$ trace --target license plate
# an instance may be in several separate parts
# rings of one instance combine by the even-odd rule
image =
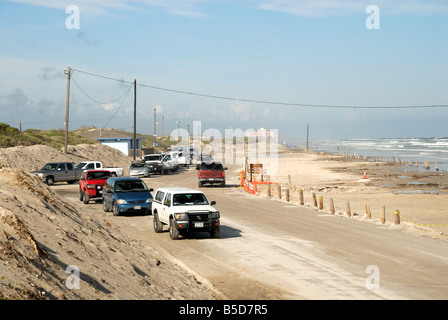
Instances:
[[[202,222],[196,222],[195,225],[196,228],[203,228],[204,227],[204,223]]]
[[[141,206],[134,206],[134,210],[141,210]]]

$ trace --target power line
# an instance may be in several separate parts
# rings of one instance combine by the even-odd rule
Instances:
[[[72,74],[71,78],[80,91],[86,96],[93,101],[100,104],[110,104],[114,103],[119,100],[131,89],[132,85],[118,98],[116,100],[109,102],[101,102],[89,96],[79,85],[75,80]]]
[[[138,84],[138,86],[143,87],[164,91],[180,94],[183,94],[208,98],[235,101],[249,102],[253,103],[264,104],[291,106],[302,107],[323,108],[346,109],[415,109],[438,108],[448,108],[448,104],[431,105],[399,106],[350,106],[338,105],[316,104],[294,103],[273,101],[261,100],[238,98],[207,94],[199,93],[195,92],[172,89],[149,85],[143,84]],[[118,79],[104,76],[96,74],[75,69],[72,70],[94,76],[110,80],[133,84],[133,82],[126,81],[122,79]]]

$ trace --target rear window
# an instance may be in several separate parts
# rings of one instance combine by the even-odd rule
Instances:
[[[102,171],[98,172],[88,172],[87,175],[87,179],[108,179],[110,176],[110,172]]]
[[[205,163],[202,163],[200,169],[201,170],[209,170],[222,171],[223,169],[223,168],[222,164],[214,163],[209,164]]]
[[[154,200],[158,202],[162,202],[163,198],[165,193],[161,191],[158,191],[156,194],[156,195]]]

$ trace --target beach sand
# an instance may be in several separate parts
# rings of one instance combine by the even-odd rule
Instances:
[[[382,224],[380,217],[383,205],[385,209],[385,226],[404,228],[408,231],[441,239],[448,239],[448,172],[442,171],[425,171],[422,167],[418,168],[394,163],[371,161],[347,158],[339,155],[309,153],[302,151],[279,150],[277,172],[268,176],[270,181],[281,185],[282,191],[282,201],[286,202],[285,191],[288,187],[290,194],[290,202],[295,205],[300,205],[299,198],[299,190],[303,191],[305,206],[318,210],[315,206],[312,194],[315,193],[317,199],[323,198],[323,212],[331,214],[330,207],[330,199],[334,200],[335,214],[343,217],[361,219],[367,222]],[[257,185],[258,197],[267,197],[267,185]],[[400,225],[396,227],[394,214],[397,209],[400,214]],[[271,189],[271,199],[277,199],[277,189],[274,185]],[[370,208],[371,220],[366,215],[366,204]],[[350,209],[350,217],[346,214],[348,201]]]

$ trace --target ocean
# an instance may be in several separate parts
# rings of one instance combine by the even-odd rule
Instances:
[[[440,171],[448,171],[448,137],[435,137],[433,138],[382,138],[344,139],[308,140],[308,146],[309,150],[315,152],[324,152],[337,154],[354,155],[360,155],[368,157],[368,160],[377,160],[380,156],[382,161],[391,160],[395,157],[404,160],[406,165],[409,160],[415,163],[417,160],[419,165],[415,170],[424,170],[424,161],[430,162],[430,171],[435,171],[436,161]],[[299,148],[306,147],[306,141],[299,141],[289,142],[285,139],[284,144],[292,148]]]

